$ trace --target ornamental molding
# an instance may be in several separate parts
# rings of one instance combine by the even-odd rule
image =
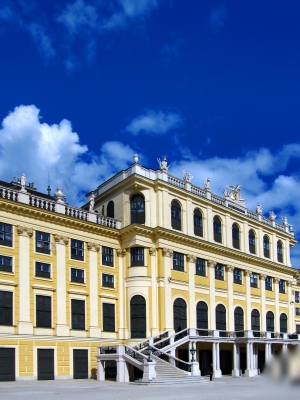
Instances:
[[[165,257],[172,257],[173,253],[174,252],[170,249],[164,248],[162,250],[162,255]]]
[[[21,226],[17,226],[17,231],[20,236],[23,236],[31,238],[33,235],[33,229],[29,227]]]
[[[234,267],[230,265],[226,265],[225,267],[227,272],[233,272],[234,271]]]
[[[69,238],[66,236],[61,235],[57,234],[55,234],[54,237],[55,242],[58,244],[62,244],[67,245],[69,241]]]
[[[69,295],[70,294],[79,295],[85,296],[89,296],[89,293],[85,291],[81,290],[79,290],[71,289],[67,291]]]
[[[42,290],[55,292],[56,290],[56,288],[50,286],[35,284],[33,284],[32,287],[32,289],[35,289]]]
[[[0,280],[0,285],[13,286],[18,287],[18,283],[14,282],[15,281],[4,280]]]
[[[267,276],[266,274],[260,274],[260,280],[266,280]]]
[[[293,286],[293,282],[291,281],[287,281],[287,283],[288,287],[292,287]]]
[[[125,256],[126,254],[126,249],[122,249],[120,248],[116,250],[117,254],[117,256],[121,258]]]
[[[151,256],[154,256],[156,253],[156,248],[152,247],[150,249],[149,247],[149,252]]]
[[[187,254],[186,258],[187,256],[187,261],[190,262],[195,263],[196,262],[196,258],[198,258],[194,255],[188,254]]]
[[[93,251],[94,251],[98,252],[100,249],[100,245],[98,243],[92,242],[88,242],[87,245],[88,250]]]
[[[275,284],[278,284],[280,280],[280,278],[276,278],[278,277],[274,278],[273,279]]]
[[[244,275],[247,277],[251,277],[252,273],[252,271],[250,270],[244,270]]]
[[[217,262],[212,260],[208,260],[207,262],[207,266],[210,268],[214,268],[216,266]]]

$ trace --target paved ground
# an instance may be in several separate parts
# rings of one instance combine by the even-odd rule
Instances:
[[[167,400],[192,400],[196,399],[207,400],[217,399],[224,400],[241,400],[248,399],[263,400],[287,399],[292,400],[300,397],[300,385],[292,385],[281,382],[271,382],[261,377],[251,378],[227,378],[215,379],[212,383],[207,380],[194,384],[175,386],[162,385],[156,386],[138,386],[126,384],[118,384],[114,382],[100,382],[93,380],[39,381],[26,382],[22,381],[16,382],[0,382],[0,400],[24,400],[28,399],[33,400],[72,400],[96,400],[100,399],[107,400],[154,400],[164,399]]]

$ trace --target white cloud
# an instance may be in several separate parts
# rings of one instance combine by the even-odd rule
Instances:
[[[152,9],[157,7],[157,0],[137,0],[139,1],[133,0],[118,0],[118,3],[122,6],[124,11],[126,15],[133,18],[139,16],[144,15],[151,11]]]
[[[211,10],[210,19],[210,26],[212,30],[212,31],[216,31],[223,27],[225,25],[225,21],[227,17],[227,13],[224,5],[220,5],[222,6],[214,8]]]
[[[81,28],[88,28],[93,30],[97,27],[98,19],[98,15],[97,11],[95,7],[85,3],[83,0],[76,0],[74,3],[68,4],[65,10],[58,16],[57,21],[63,24],[68,30],[71,35],[78,33]]]
[[[173,129],[179,128],[183,124],[183,120],[181,116],[176,113],[150,110],[145,113],[139,116],[134,118],[126,128],[126,130],[134,135],[141,133],[150,134],[164,134]]]
[[[63,119],[59,124],[50,125],[40,122],[38,109],[34,105],[26,106],[22,105],[18,107],[3,120],[0,132],[0,180],[11,181],[14,176],[19,177],[24,171],[29,182],[34,182],[39,191],[46,192],[49,171],[52,194],[58,186],[62,187],[69,203],[73,205],[78,205],[84,202],[83,194],[95,188],[104,180],[123,169],[132,163],[132,157],[135,151],[128,146],[120,142],[107,142],[102,145],[99,154],[89,154],[87,146],[81,144],[77,133],[73,132],[71,122]]]
[[[55,56],[56,53],[54,49],[53,50],[52,42],[51,38],[47,35],[45,34],[43,26],[40,25],[35,23],[31,23],[28,28],[28,29],[32,36],[40,52],[44,54],[44,55],[47,60]]]

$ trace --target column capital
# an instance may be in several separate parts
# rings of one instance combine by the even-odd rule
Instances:
[[[174,252],[170,249],[164,248],[162,250],[162,255],[165,257],[172,257],[173,253]]]
[[[233,272],[234,270],[234,266],[228,265],[225,266],[227,272]]]
[[[252,271],[250,270],[244,270],[244,275],[248,277],[251,277],[252,273]]]
[[[212,260],[208,260],[207,262],[207,266],[210,268],[214,268],[216,265],[218,263]]]
[[[32,237],[33,233],[33,229],[29,227],[21,226],[17,226],[17,231],[20,236],[21,236],[30,237],[28,238]]]
[[[195,263],[196,259],[196,256],[195,255],[187,254],[186,258],[187,256],[187,261],[190,262]]]
[[[287,281],[287,285],[290,287],[294,286],[293,285],[293,282],[291,281]]]
[[[69,238],[66,236],[61,235],[57,234],[55,234],[54,237],[55,242],[58,244],[62,244],[67,245],[69,241]]]
[[[126,254],[126,249],[122,249],[120,248],[116,250],[117,254],[117,256],[121,258],[125,256]]]
[[[280,278],[276,278],[278,277],[274,278],[273,277],[274,283],[278,284],[280,280]]]
[[[266,280],[267,276],[267,275],[264,274],[260,274],[260,280]]]
[[[149,250],[150,255],[153,256],[157,253],[156,252],[157,249],[153,247],[150,247]]]
[[[93,251],[94,251],[98,252],[100,249],[100,244],[93,242],[88,242],[87,245],[88,250]]]

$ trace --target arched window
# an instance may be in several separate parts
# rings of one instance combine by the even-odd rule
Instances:
[[[270,258],[270,246],[269,239],[267,235],[264,235],[263,240],[264,256],[264,257],[269,258]]]
[[[223,304],[218,304],[216,308],[216,330],[225,331],[226,331],[226,310]],[[223,337],[226,336],[226,332],[220,332],[219,335]]]
[[[257,309],[253,309],[251,313],[251,329],[253,332],[253,336],[256,337],[260,337],[260,314],[258,310]]]
[[[177,230],[181,230],[181,207],[179,203],[175,200],[173,200],[171,204],[171,224],[172,228]]]
[[[284,313],[283,312],[280,316],[280,332],[283,333],[287,333],[287,315]]]
[[[114,218],[114,203],[111,199],[111,202],[110,200],[107,206],[107,216],[113,218]]]
[[[131,197],[131,223],[145,224],[145,203],[144,198],[142,195],[138,194]]]
[[[238,306],[239,307],[236,307],[234,311],[234,315],[235,331],[237,332],[237,336],[244,337],[244,312],[242,308]]]
[[[182,299],[181,298],[177,298],[174,302],[173,310],[174,312],[174,328],[175,332],[178,332],[182,330],[187,328],[186,306],[186,302]]]
[[[222,232],[221,221],[219,217],[215,216],[213,220],[214,239],[214,241],[221,243],[222,243]]]
[[[199,301],[197,304],[196,310],[197,316],[197,328],[200,329],[204,329],[204,330],[208,329],[208,309],[207,304],[203,301]]]
[[[235,222],[232,226],[232,243],[234,248],[239,249],[240,249],[240,234],[239,227]]]
[[[131,338],[145,338],[146,336],[146,302],[144,298],[140,295],[136,295],[131,298],[130,305],[131,330]]]
[[[253,254],[256,254],[256,241],[255,234],[253,230],[249,230],[249,237],[248,235],[249,241],[249,252]]]
[[[274,332],[274,315],[272,311],[268,311],[266,315],[266,327],[268,332]]]
[[[279,240],[277,243],[277,258],[278,262],[281,262],[282,264],[283,260],[283,251],[282,242]]]
[[[203,222],[202,213],[197,209],[195,209],[194,212],[194,233],[196,236],[200,236],[203,237]]]

